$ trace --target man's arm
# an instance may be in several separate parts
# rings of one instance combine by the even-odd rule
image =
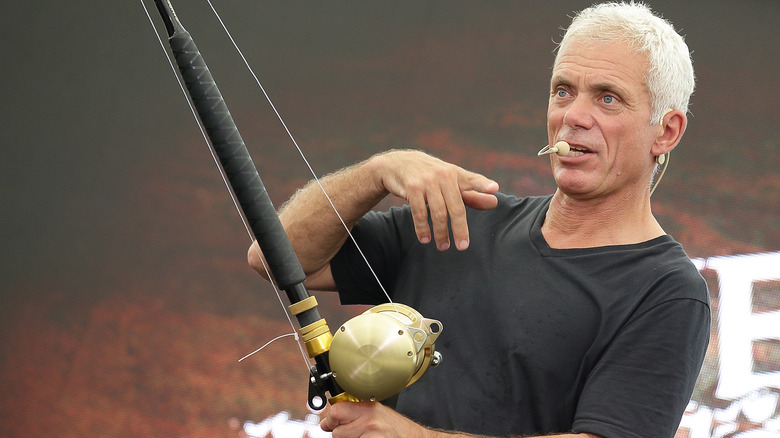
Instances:
[[[321,423],[321,428],[325,431],[333,432],[334,437],[345,438],[357,438],[363,436],[374,436],[388,438],[491,438],[485,436],[456,432],[436,430],[424,427],[403,416],[390,408],[377,402],[342,402],[332,406]],[[598,435],[585,433],[572,433],[556,435],[546,435],[547,438],[603,438]]]
[[[482,176],[418,151],[395,150],[384,153],[320,179],[321,184],[349,229],[388,194],[399,196],[410,205],[418,238],[423,243],[434,241],[441,251],[450,248],[449,231],[451,226],[457,249],[464,250],[469,242],[465,205],[480,209],[494,208],[498,202],[492,194],[498,190],[498,184]],[[308,287],[320,290],[334,290],[335,286],[328,263],[338,251],[348,236],[345,229],[316,181],[312,181],[294,195],[279,211],[279,217],[306,274]],[[261,262],[262,255],[255,242],[247,253],[249,262],[262,276],[266,274]],[[428,224],[429,215],[433,230]]]

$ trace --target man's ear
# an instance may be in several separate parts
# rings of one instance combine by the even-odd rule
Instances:
[[[659,133],[651,149],[651,154],[656,157],[669,152],[677,146],[681,139],[687,127],[687,115],[682,111],[669,109],[660,120]]]

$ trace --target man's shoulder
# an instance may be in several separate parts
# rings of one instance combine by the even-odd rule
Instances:
[[[698,269],[678,242],[674,241],[673,249],[669,251],[670,256],[658,259],[659,267],[659,275],[662,282],[668,283],[684,292],[684,298],[692,299],[703,302],[709,307],[709,291],[705,280]]]

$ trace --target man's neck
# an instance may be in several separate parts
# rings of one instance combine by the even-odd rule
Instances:
[[[570,197],[558,190],[553,197],[542,228],[543,237],[552,248],[581,248],[640,243],[666,234],[651,213],[649,194],[645,195],[611,196],[604,199],[595,199],[581,200]]]

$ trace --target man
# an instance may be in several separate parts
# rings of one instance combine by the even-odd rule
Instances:
[[[445,363],[402,392],[396,411],[375,402],[339,403],[331,407],[321,426],[337,437],[529,436],[654,437],[673,436],[694,386],[708,344],[710,313],[705,283],[680,246],[659,226],[650,209],[650,187],[658,161],[678,144],[686,128],[688,100],[695,86],[688,48],[672,27],[641,4],[607,4],[590,7],[576,16],[559,46],[552,73],[547,123],[550,146],[565,140],[571,152],[549,157],[558,188],[553,196],[518,198],[498,193],[498,185],[489,179],[417,151],[389,151],[322,179],[323,185],[393,300],[413,307],[426,316],[441,320],[446,329],[436,344],[445,357]],[[279,215],[307,274],[307,285],[314,290],[338,290],[343,304],[386,302],[384,294],[317,185],[308,184],[282,208]],[[389,193],[406,199],[408,206],[383,213],[368,212]],[[249,252],[250,263],[259,269],[261,257],[254,246]]]

